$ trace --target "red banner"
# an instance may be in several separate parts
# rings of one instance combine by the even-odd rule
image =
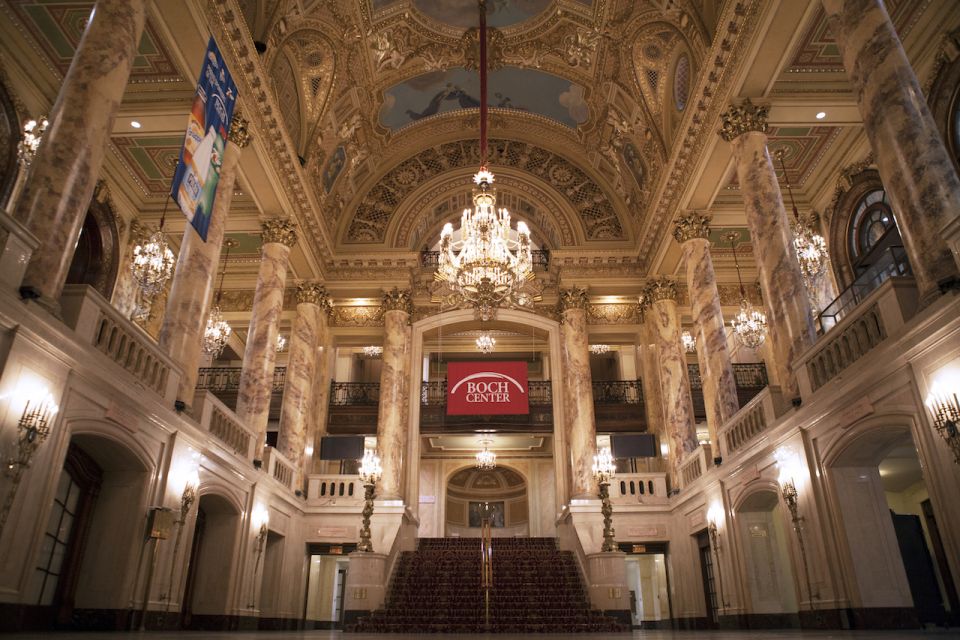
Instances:
[[[529,414],[527,375],[527,363],[514,361],[504,362],[484,362],[452,362],[448,364],[447,375],[447,415],[504,415]]]

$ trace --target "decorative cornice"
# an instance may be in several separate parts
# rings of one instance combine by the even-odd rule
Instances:
[[[682,215],[675,220],[674,236],[678,243],[682,244],[690,240],[697,239],[708,239],[710,232],[710,223],[712,218],[710,214],[694,212],[689,212],[685,215]]]
[[[561,289],[559,293],[558,308],[561,313],[575,309],[581,309],[586,310],[589,305],[586,289],[579,287],[574,287],[569,289]]]
[[[729,142],[743,134],[752,131],[767,133],[768,127],[768,107],[754,105],[748,97],[741,105],[731,105],[729,109],[721,115],[721,129],[717,132],[723,139]]]
[[[296,227],[293,222],[285,218],[272,218],[261,221],[262,237],[262,243],[281,243],[288,247],[293,247],[297,240]]]
[[[651,303],[666,300],[676,301],[678,297],[678,289],[676,281],[663,277],[659,277],[649,280],[644,290],[645,298],[649,299]]]
[[[252,137],[248,127],[250,123],[238,112],[234,112],[232,119],[230,129],[228,136],[230,143],[234,144],[241,148],[247,147]]]
[[[296,300],[298,304],[314,304],[319,306],[323,312],[329,315],[332,313],[332,305],[328,294],[324,286],[315,281],[305,281],[297,284]]]
[[[401,311],[409,315],[413,313],[413,303],[411,293],[409,289],[399,289],[395,287],[390,290],[383,293],[382,302],[381,306],[384,312],[395,311]]]

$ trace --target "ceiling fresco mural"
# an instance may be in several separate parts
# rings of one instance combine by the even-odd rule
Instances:
[[[583,87],[566,79],[538,70],[514,67],[506,67],[490,73],[488,106],[532,112],[574,128],[588,119],[589,111]],[[479,104],[479,78],[477,72],[460,67],[423,74],[385,90],[383,106],[380,111],[380,123],[393,131],[429,116],[462,109],[477,108]]]
[[[413,5],[426,16],[451,26],[468,28],[478,25],[478,10],[476,0],[412,0]],[[496,28],[508,26],[523,22],[540,14],[550,5],[551,0],[488,0],[488,25]]]

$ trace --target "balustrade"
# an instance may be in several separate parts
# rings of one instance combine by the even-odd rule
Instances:
[[[351,505],[362,505],[364,496],[364,488],[357,475],[329,474],[314,474],[307,477],[307,494],[308,504],[316,506]]]
[[[208,432],[218,441],[235,454],[248,460],[252,460],[251,444],[255,441],[255,434],[244,426],[234,412],[207,390],[198,390],[194,396],[193,412],[203,430]]]
[[[682,462],[679,469],[680,480],[680,487],[683,488],[687,487],[702,476],[707,470],[712,460],[710,444],[700,444],[697,449],[686,456]]]
[[[614,478],[610,487],[610,497],[613,504],[625,505],[636,504],[652,504],[665,503],[668,499],[666,473],[632,473],[628,474],[618,473]]]
[[[718,436],[722,441],[728,457],[745,446],[775,423],[776,419],[786,411],[786,405],[778,387],[767,387],[739,410],[718,432]]]
[[[298,475],[294,464],[273,447],[266,447],[263,462],[267,474],[289,489],[293,489],[296,483]]]
[[[242,367],[204,367],[199,369],[198,379],[196,389],[207,389],[214,392],[238,391]],[[286,367],[275,367],[272,388],[272,393],[282,393],[285,381]]]

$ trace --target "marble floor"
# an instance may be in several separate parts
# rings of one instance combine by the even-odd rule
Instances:
[[[62,640],[227,640],[235,637],[244,640],[384,640],[388,638],[449,637],[458,640],[515,640],[521,638],[579,638],[583,640],[607,639],[640,640],[891,640],[929,638],[939,640],[960,639],[960,630],[904,631],[805,631],[783,630],[759,631],[637,631],[619,634],[521,634],[425,636],[414,634],[347,634],[337,631],[317,631],[295,632],[178,632],[84,633],[62,633],[4,634],[4,640],[48,640],[52,637]]]

